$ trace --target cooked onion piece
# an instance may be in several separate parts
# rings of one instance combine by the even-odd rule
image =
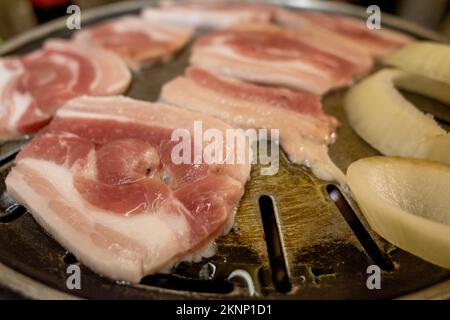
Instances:
[[[450,97],[449,93],[438,91],[431,81],[399,70],[385,69],[366,79],[353,87],[346,96],[345,103],[346,112],[351,125],[362,138],[379,151],[385,155],[410,157],[434,160],[450,164],[450,135],[434,121],[432,117],[423,113],[401,95],[396,86],[405,87],[409,86],[425,95],[435,97]],[[418,79],[422,86],[411,84]]]
[[[445,83],[450,85],[450,45],[422,41],[424,42],[414,42],[405,47],[386,59],[386,63],[388,64],[409,72],[427,77],[431,79]]]
[[[353,194],[369,224],[377,233],[390,242],[399,247],[432,263],[450,269],[450,166],[431,161],[403,158],[373,157],[356,161],[349,166],[347,173],[347,180]]]
[[[445,103],[450,103],[450,45],[428,42],[414,42],[386,59],[386,63],[413,74],[405,79],[401,79],[396,83],[399,88],[418,93],[426,93],[430,96]]]
[[[422,76],[405,72],[403,76],[396,79],[395,84],[398,88],[408,91],[421,94],[437,100],[450,105],[450,84],[444,82],[438,81]]]

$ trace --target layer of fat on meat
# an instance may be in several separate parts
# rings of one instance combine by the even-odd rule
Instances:
[[[8,194],[26,206],[36,220],[54,237],[65,247],[70,249],[83,263],[97,272],[112,278],[134,282],[138,282],[144,275],[172,267],[177,262],[176,255],[183,251],[183,243],[173,239],[181,239],[188,231],[187,223],[182,215],[173,215],[166,213],[147,215],[143,214],[130,217],[121,216],[102,211],[86,202],[74,187],[72,172],[68,169],[48,161],[27,158],[22,160],[17,164],[18,168],[7,177]],[[59,197],[65,201],[67,205],[77,210],[77,214],[83,214],[83,218],[74,215],[74,219],[80,218],[89,221],[89,228],[85,230],[80,230],[77,225],[70,225],[51,209],[49,202],[61,199],[58,198],[50,199],[41,195],[40,190],[36,190],[24,180],[20,170],[23,165],[51,182],[60,193]],[[118,255],[114,250],[106,250],[99,248],[92,237],[96,224],[102,225],[114,230],[147,248],[154,248],[154,251],[147,251],[144,258],[133,252],[126,252],[122,255]],[[161,260],[165,263],[160,265]]]
[[[6,117],[6,123],[2,123],[2,129],[0,129],[0,139],[2,139],[4,134],[5,137],[10,139],[16,136],[21,136],[17,131],[16,126],[19,120],[26,112],[31,104],[33,99],[29,93],[22,93],[15,91],[11,93],[6,91],[11,88],[10,83],[24,72],[24,69],[18,60],[14,64],[14,69],[12,70],[6,67],[4,60],[0,59],[0,103],[4,104],[0,106],[0,118]],[[11,100],[2,100],[10,95]],[[6,101],[9,105],[5,105]]]

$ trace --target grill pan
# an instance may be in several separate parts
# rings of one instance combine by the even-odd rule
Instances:
[[[374,233],[367,224],[357,206],[347,194],[336,185],[318,180],[305,168],[290,163],[284,154],[280,153],[280,170],[276,176],[260,176],[259,165],[253,166],[245,194],[239,205],[235,226],[229,234],[218,239],[216,255],[199,263],[179,265],[172,274],[159,274],[146,277],[138,284],[120,283],[101,277],[82,265],[43,230],[23,207],[11,201],[4,193],[4,181],[17,151],[29,138],[3,143],[0,147],[0,223],[0,295],[7,297],[42,298],[139,299],[219,299],[261,298],[272,299],[375,299],[398,298],[450,298],[450,271],[430,264],[389,244]],[[338,90],[326,95],[323,100],[325,111],[340,120],[337,142],[330,147],[330,156],[344,172],[352,161],[378,153],[356,135],[347,122],[342,105],[342,99],[346,90]],[[133,74],[133,82],[126,95],[142,100],[155,101],[163,84],[183,72],[188,63],[189,48],[185,48],[170,63],[150,65]],[[4,44],[0,54],[23,54],[39,47],[49,37],[69,37],[71,32],[65,28],[65,19],[60,19],[37,28]],[[136,14],[145,6],[155,4],[156,1],[120,3],[82,12],[83,27],[105,19],[127,14]],[[282,1],[284,5],[294,10],[321,10],[361,17],[367,17],[364,9],[344,4],[301,1]],[[383,25],[397,29],[421,39],[443,41],[436,34],[394,17],[382,14]],[[413,94],[404,95],[425,111],[435,114],[442,127],[450,130],[450,112],[441,104]],[[79,264],[81,269],[81,290],[69,290],[66,285],[68,275],[66,271],[69,264]],[[367,267],[374,264],[381,268],[381,290],[369,290],[366,285]]]

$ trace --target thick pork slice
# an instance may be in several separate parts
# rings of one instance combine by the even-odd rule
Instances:
[[[286,152],[292,162],[310,167],[315,175],[321,179],[328,180],[345,181],[342,173],[333,163],[329,157],[327,145],[332,142],[333,134],[338,124],[336,119],[323,112],[319,96],[310,93],[280,88],[258,86],[230,78],[219,76],[200,68],[189,68],[184,75],[177,78],[166,84],[162,89],[161,100],[188,109],[202,112],[219,118],[237,127],[249,128],[280,129],[280,144]]]
[[[169,1],[163,1],[160,7],[150,7],[143,10],[142,14],[145,19],[154,22],[168,23],[168,24],[188,26],[198,28],[206,28],[219,29],[227,27],[240,22],[269,22],[275,19],[275,9],[271,6],[252,3],[229,3],[207,0],[209,1],[191,1],[183,3],[177,3]]]
[[[138,68],[145,63],[167,60],[172,57],[175,53],[187,44],[193,34],[192,28],[175,26],[158,22],[153,22],[137,17],[128,16],[120,18],[112,19],[89,28],[85,28],[74,35],[75,41],[90,45],[95,45],[113,51],[125,60],[130,67],[134,69]]]
[[[202,37],[195,43],[191,59],[193,65],[208,69],[217,73],[257,83],[276,85],[305,90],[317,94],[323,94],[331,89],[341,87],[350,84],[354,78],[367,69],[353,62],[321,49],[317,45],[283,29],[274,25],[249,23],[237,25],[229,29],[212,33]]]
[[[62,40],[51,40],[46,42],[43,48],[21,57],[8,57],[0,59],[0,139],[11,139],[23,135],[33,133],[48,123],[54,112],[68,100],[78,96],[87,94],[98,95],[114,95],[122,93],[127,89],[131,80],[130,72],[121,59],[114,54],[107,51]]]
[[[172,154],[179,141],[171,141],[171,134],[176,129],[184,129],[193,136],[193,121],[202,121],[203,129],[213,128],[222,132],[230,127],[220,120],[167,105],[143,102],[122,97],[82,97],[70,101],[58,110],[54,119],[18,156],[6,182],[8,193],[26,207],[37,221],[65,247],[75,254],[84,264],[101,274],[114,279],[137,282],[145,275],[167,270],[178,262],[211,254],[211,243],[218,236],[228,231],[233,222],[236,206],[244,192],[244,185],[249,177],[250,164],[176,164]],[[188,144],[194,150],[199,146],[199,142],[194,140]],[[224,144],[226,150],[233,151],[232,145]]]

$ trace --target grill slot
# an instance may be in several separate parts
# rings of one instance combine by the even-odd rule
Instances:
[[[4,215],[0,216],[0,223],[10,223],[16,220],[21,217],[21,216],[27,212],[26,208],[22,206],[18,205],[13,205],[15,206],[10,207],[8,212]]]
[[[272,280],[277,291],[283,293],[289,292],[291,289],[291,285],[283,252],[281,242],[279,230],[276,217],[276,214],[273,201],[271,197],[266,195],[264,195],[259,198],[259,207],[262,218],[265,236],[272,274]]]
[[[330,184],[326,188],[331,200],[332,200],[346,221],[369,256],[373,261],[376,264],[382,269],[386,271],[393,271],[394,266],[391,260],[377,245],[363,225],[339,189],[334,185]]]
[[[29,138],[24,138],[19,140],[0,143],[0,166],[2,166],[15,159],[21,148],[26,142],[28,142]]]
[[[71,252],[67,251],[66,252],[62,258],[63,262],[70,265],[71,264],[76,264],[80,262],[78,260]]]
[[[213,279],[205,280],[182,277],[174,274],[155,274],[157,275],[147,276],[142,279],[140,283],[142,285],[157,287],[181,291],[208,293],[226,294],[231,293],[234,289],[233,283],[227,280],[221,279]]]
[[[12,199],[4,192],[0,198],[0,208],[2,212],[0,212],[0,223],[10,223],[16,220],[21,217],[21,216],[27,212],[26,208],[16,202]]]
[[[311,270],[311,272],[314,277],[318,277],[331,275],[335,273],[335,272],[334,268],[330,267],[312,267]]]
[[[14,160],[19,151],[17,150],[10,154],[6,154],[8,155],[2,157],[0,160],[0,166],[4,165],[13,160]]]

